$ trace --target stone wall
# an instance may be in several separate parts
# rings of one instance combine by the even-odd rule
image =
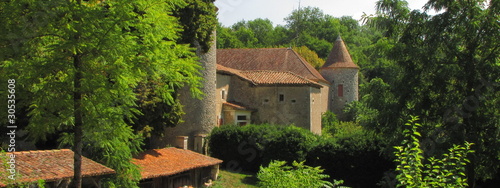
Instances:
[[[194,148],[194,135],[201,134],[208,134],[217,124],[216,101],[216,51],[215,30],[214,33],[214,40],[209,51],[205,53],[201,52],[201,47],[198,47],[196,52],[200,59],[199,61],[202,67],[201,74],[203,78],[201,90],[203,94],[202,99],[193,98],[188,87],[181,89],[179,98],[183,107],[185,113],[182,117],[184,121],[175,127],[166,128],[163,137],[155,138],[151,139],[151,145],[155,148],[162,148],[168,146],[174,146],[175,142],[176,136],[189,136],[188,145],[189,150]]]
[[[312,127],[311,114],[311,100],[312,100],[310,92],[312,91],[318,94],[317,99],[321,100],[319,94],[320,90],[309,86],[253,86],[248,82],[233,76],[230,85],[228,100],[241,103],[252,109],[258,110],[252,113],[252,123],[260,124],[261,123],[267,123],[284,125],[293,124],[298,127],[302,127],[313,132],[317,132],[321,130],[320,116],[314,122],[318,122],[320,123]],[[282,102],[280,99],[280,95],[284,96]],[[318,100],[318,106],[320,104]]]
[[[350,102],[358,100],[358,69],[352,68],[332,68],[328,69],[322,69],[321,72],[324,78],[331,82],[330,91],[330,99],[329,110],[333,112],[339,116],[342,116],[342,112],[346,104],[350,103]],[[340,83],[343,87],[343,96],[339,96],[339,91],[338,91]]]

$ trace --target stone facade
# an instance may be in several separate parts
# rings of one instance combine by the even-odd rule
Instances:
[[[304,128],[318,134],[321,134],[321,115],[327,110],[328,94],[324,94],[328,91],[329,84],[311,86],[307,85],[286,85],[282,84],[268,85],[253,85],[249,80],[242,79],[235,75],[218,73],[217,76],[219,80],[217,81],[218,105],[218,114],[221,119],[220,124],[238,124],[233,119],[238,116],[238,112],[241,115],[248,113],[250,117],[251,123],[266,123],[284,125],[292,124],[296,126]],[[225,108],[223,103],[228,101],[234,102],[244,107],[237,110],[232,110]],[[221,94],[225,94],[224,98]]]
[[[330,69],[322,69],[320,74],[323,74],[325,78],[331,82],[330,90],[329,105],[329,110],[333,112],[338,115],[343,115],[343,110],[346,104],[350,102],[358,100],[358,69],[352,68],[332,68]]]
[[[335,42],[331,52],[320,72],[325,79],[331,83],[330,88],[329,96],[328,109],[333,112],[338,116],[342,117],[345,105],[353,101],[358,101],[358,81],[359,67],[353,62],[351,57],[343,41],[340,36]]]
[[[193,98],[188,88],[186,87],[181,89],[179,99],[184,107],[183,108],[185,113],[182,118],[185,121],[175,127],[170,127],[166,128],[163,137],[155,138],[152,139],[151,144],[153,148],[161,148],[167,146],[171,146],[175,144],[176,136],[189,136],[188,145],[188,149],[194,149],[194,139],[195,135],[210,133],[213,128],[217,125],[216,106],[216,83],[216,42],[215,37],[213,37],[214,39],[208,52],[203,53],[199,44],[196,52],[200,59],[199,61],[202,67],[201,74],[203,78],[201,90],[203,94],[202,99]],[[216,35],[214,30],[214,35]]]
[[[258,124],[263,123],[286,125],[293,124],[311,131],[317,134],[321,134],[321,117],[328,110],[342,116],[342,111],[347,103],[358,100],[358,72],[359,68],[352,60],[342,39],[339,36],[325,64],[319,72],[291,49],[230,49],[216,50],[215,41],[208,53],[199,53],[201,63],[203,67],[202,73],[204,81],[202,90],[205,94],[202,100],[192,98],[187,89],[183,90],[180,98],[186,114],[183,118],[185,122],[173,128],[166,128],[165,137],[154,140],[154,145],[161,147],[168,145],[174,145],[176,136],[189,136],[188,149],[194,149],[194,135],[207,134],[215,127],[226,124],[243,125],[250,123]]]

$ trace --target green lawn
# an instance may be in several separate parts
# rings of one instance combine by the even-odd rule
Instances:
[[[257,181],[258,181],[255,174],[242,172],[241,173],[237,173],[223,170],[221,170],[219,174],[219,179],[216,181],[214,181],[214,188],[256,188],[257,186]]]

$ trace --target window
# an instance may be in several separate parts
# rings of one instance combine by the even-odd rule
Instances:
[[[344,85],[340,84],[338,86],[338,95],[339,97],[343,97],[343,86]]]
[[[284,101],[284,94],[279,94],[279,101],[282,102]]]
[[[226,94],[225,89],[222,89],[221,93],[221,97],[224,101],[226,97],[225,96]]]
[[[296,103],[296,100],[295,99],[290,101],[293,103]]]
[[[247,120],[247,116],[243,115],[238,115],[237,118],[237,120]]]

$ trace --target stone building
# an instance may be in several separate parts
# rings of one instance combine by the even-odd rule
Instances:
[[[188,149],[201,151],[195,139],[209,133],[216,126],[227,124],[245,125],[250,123],[293,124],[321,135],[321,120],[322,114],[329,110],[341,116],[344,106],[349,102],[358,100],[358,74],[359,68],[353,61],[342,39],[339,37],[335,42],[331,52],[324,66],[318,71],[314,68],[296,52],[289,48],[233,49],[216,49],[215,40],[209,52],[203,53],[199,51],[200,61],[203,67],[202,73],[204,81],[202,90],[205,94],[202,99],[193,99],[187,90],[181,91],[181,102],[186,113],[183,118],[185,122],[175,127],[166,129],[165,136],[153,141],[153,146],[159,148],[167,146],[175,146],[177,137],[182,136],[187,139]]]
[[[351,57],[343,41],[340,36],[339,36],[335,42],[333,48],[330,53],[325,63],[320,70],[321,75],[328,81],[331,83],[330,88],[330,98],[328,104],[328,109],[338,115],[342,115],[342,111],[344,108],[344,106],[350,102],[358,100],[358,79],[359,67],[353,62]]]
[[[319,134],[321,133],[321,115],[327,110],[328,92],[329,83],[308,63],[293,50],[284,48],[267,48],[263,49],[217,49],[217,89],[216,106],[219,124],[235,124],[242,125],[250,123],[293,124]]]

